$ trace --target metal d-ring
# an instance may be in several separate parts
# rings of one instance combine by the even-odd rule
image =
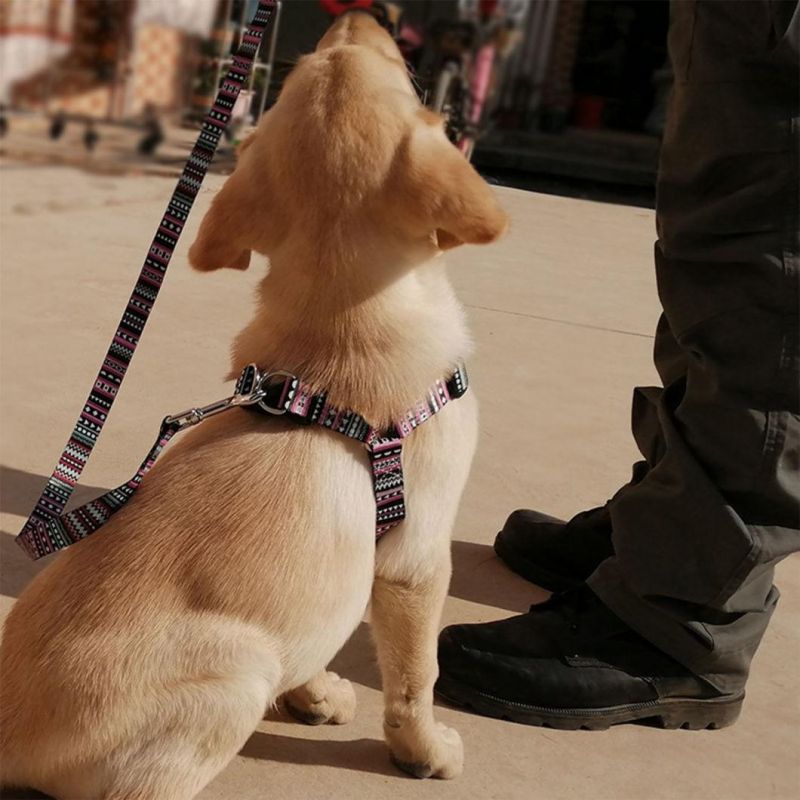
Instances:
[[[278,371],[262,375],[255,365],[251,364],[246,367],[242,377],[247,376],[246,387],[237,386],[237,392],[233,395],[205,406],[192,408],[177,414],[166,417],[164,423],[176,426],[178,430],[195,425],[210,417],[232,408],[243,406],[256,405],[268,414],[281,415],[286,413],[297,391],[299,380],[294,374],[284,371]],[[283,379],[283,383],[290,382],[281,407],[271,406],[266,401],[267,390],[274,384],[273,379]]]

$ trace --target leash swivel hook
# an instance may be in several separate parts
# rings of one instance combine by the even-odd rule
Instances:
[[[233,408],[258,404],[264,411],[276,415],[285,414],[296,392],[299,381],[295,375],[282,371],[262,374],[255,364],[250,364],[245,367],[236,384],[234,395],[201,407],[194,407],[174,415],[167,416],[164,420],[164,424],[180,430],[193,426],[212,416]],[[271,403],[271,395],[276,389],[280,390],[277,404]]]

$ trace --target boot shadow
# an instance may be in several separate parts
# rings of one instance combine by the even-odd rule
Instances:
[[[451,596],[482,605],[504,609],[510,612],[518,613],[527,611],[530,605],[546,600],[550,593],[515,574],[498,558],[490,545],[465,541],[455,540],[452,544],[453,573],[449,592]]]

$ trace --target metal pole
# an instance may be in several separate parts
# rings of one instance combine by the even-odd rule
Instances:
[[[238,31],[239,43],[240,43],[246,30],[247,22],[245,16],[248,4],[247,4],[246,0],[242,0],[240,7],[240,11],[238,27]],[[248,78],[247,91],[252,93],[253,86],[255,78],[255,70],[252,69]]]
[[[225,0],[225,8],[223,16],[226,36],[223,42],[223,52],[216,57],[217,65],[214,92],[218,90],[221,81],[223,69],[231,60],[227,57],[228,53],[224,52],[227,41],[227,29],[231,14],[233,0]]]
[[[263,115],[273,72],[273,68],[282,6],[281,0],[276,3],[275,13],[273,20],[268,52],[267,59],[264,65],[265,69],[264,87],[262,93],[259,104],[258,120]]]

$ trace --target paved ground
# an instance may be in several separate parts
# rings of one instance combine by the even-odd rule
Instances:
[[[179,175],[185,162],[187,152],[193,147],[200,125],[184,126],[164,119],[165,140],[158,146],[155,154],[146,156],[138,153],[138,144],[144,135],[141,123],[119,124],[95,120],[94,127],[97,138],[92,150],[87,150],[84,138],[86,123],[75,117],[69,118],[62,134],[57,140],[50,139],[50,119],[41,114],[30,112],[8,113],[8,132],[0,141],[0,156],[41,167],[45,165],[74,166],[96,175],[144,175],[161,177]],[[234,144],[223,138],[211,167],[211,172],[226,175],[235,167]],[[239,130],[238,139],[243,138],[247,131]]]
[[[450,255],[452,279],[469,310],[478,350],[469,368],[482,401],[482,432],[479,450],[454,537],[454,576],[444,622],[491,620],[525,609],[545,594],[511,575],[493,556],[490,544],[507,511],[523,504],[564,516],[602,501],[627,479],[635,451],[628,431],[630,388],[656,380],[649,353],[658,310],[651,264],[653,217],[651,211],[503,190],[500,195],[513,217],[512,233],[492,250],[462,249]],[[346,727],[309,728],[278,718],[263,722],[234,763],[202,793],[203,800],[431,799],[592,800],[761,800],[797,797],[800,785],[797,754],[800,563],[796,558],[778,567],[783,598],[757,659],[743,716],[735,727],[717,732],[663,731],[640,726],[622,726],[606,732],[562,732],[511,725],[441,707],[439,717],[460,730],[466,745],[466,773],[455,782],[421,782],[404,777],[389,764],[381,739],[379,680],[365,622],[337,658],[335,668],[355,682],[360,706],[357,721]],[[12,543],[71,427],[171,189],[171,181],[155,177],[98,176],[66,168],[5,163],[0,178],[0,258],[2,262],[2,332],[0,409],[2,422],[1,602],[6,610],[35,570]],[[252,289],[260,271],[198,275],[188,270],[183,244],[108,429],[86,474],[87,487],[107,487],[129,477],[163,414],[221,396],[229,340],[249,315]],[[221,179],[212,177],[193,217],[195,226]],[[492,397],[492,386],[516,386],[515,396]]]

